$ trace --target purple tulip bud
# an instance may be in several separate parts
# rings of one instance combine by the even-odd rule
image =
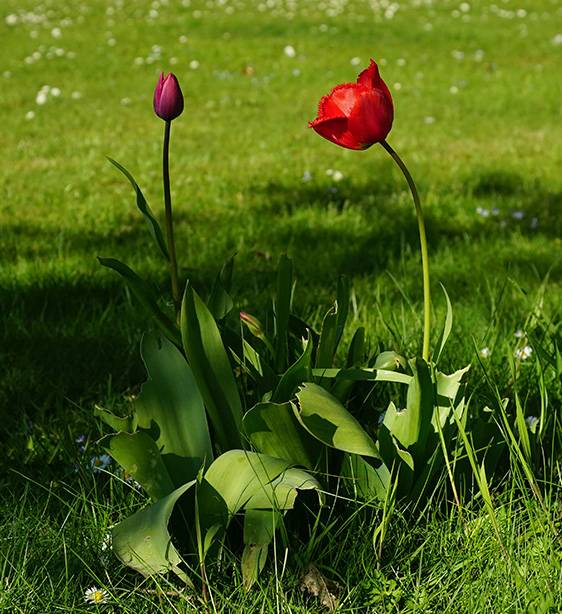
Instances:
[[[166,121],[170,121],[176,118],[183,112],[184,104],[183,96],[177,79],[172,72],[165,77],[161,72],[154,94],[154,110],[157,116]]]

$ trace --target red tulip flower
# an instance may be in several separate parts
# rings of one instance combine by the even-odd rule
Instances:
[[[338,85],[326,96],[321,99],[318,111],[318,117],[309,124],[318,134],[330,141],[343,147],[355,150],[361,150],[366,149],[375,143],[384,141],[392,126],[394,112],[391,94],[379,74],[378,67],[372,59],[368,68],[361,72],[356,83],[351,83]]]
[[[184,106],[184,99],[177,79],[172,72],[165,77],[161,72],[154,94],[154,110],[157,116],[168,122],[173,120],[183,112]]]

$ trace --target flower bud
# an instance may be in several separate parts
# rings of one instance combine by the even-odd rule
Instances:
[[[240,315],[240,319],[248,328],[251,334],[262,340],[265,336],[262,326],[259,320],[253,316],[241,310]]]
[[[156,115],[166,121],[170,121],[176,118],[183,112],[184,106],[184,99],[177,79],[172,72],[165,77],[161,72],[154,94],[153,102]]]

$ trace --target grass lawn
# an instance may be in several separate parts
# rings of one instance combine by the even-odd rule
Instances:
[[[177,0],[84,0],[3,0],[0,9],[0,109],[4,127],[0,144],[0,296],[2,369],[0,375],[0,611],[23,614],[91,611],[82,598],[88,586],[104,586],[112,596],[104,612],[195,612],[198,606],[175,595],[175,587],[143,581],[101,550],[108,527],[145,503],[147,497],[90,465],[103,430],[91,415],[94,403],[115,407],[145,379],[137,344],[150,323],[115,274],[99,265],[95,256],[115,256],[164,289],[168,279],[134,204],[131,187],[104,157],[116,158],[135,175],[154,211],[161,213],[160,156],[163,123],[152,112],[152,93],[160,70],[173,70],[182,84],[187,108],[173,125],[171,169],[180,274],[205,292],[224,261],[236,251],[235,287],[238,306],[257,314],[271,301],[277,258],[285,251],[294,259],[298,278],[295,300],[300,312],[318,322],[333,298],[338,275],[348,275],[354,288],[353,323],[366,326],[371,346],[414,355],[421,347],[422,295],[416,221],[405,181],[379,145],[360,153],[335,147],[307,128],[321,96],[338,83],[353,81],[373,57],[393,95],[396,119],[388,140],[408,163],[422,197],[429,237],[435,321],[442,322],[446,307],[438,282],[447,287],[456,319],[442,364],[448,372],[470,363],[471,407],[481,409],[493,398],[492,381],[506,399],[515,397],[509,361],[522,342],[514,333],[544,322],[555,332],[562,304],[560,83],[561,9],[557,0],[405,0],[396,3],[383,0]],[[561,473],[537,473],[545,494],[540,505],[514,459],[511,472],[492,483],[497,525],[495,529],[479,497],[467,498],[461,510],[437,504],[414,515],[398,504],[379,557],[371,542],[381,511],[350,503],[343,520],[321,540],[297,532],[284,564],[285,544],[278,543],[277,563],[269,563],[258,588],[246,595],[239,585],[236,552],[211,574],[215,610],[222,612],[316,612],[320,606],[299,591],[299,576],[310,561],[342,586],[342,612],[557,612],[562,598],[562,560],[554,526],[562,521]],[[521,365],[518,394],[527,417],[544,410],[560,417],[562,384],[552,371],[543,371],[538,344]],[[75,440],[86,434],[85,450]]]

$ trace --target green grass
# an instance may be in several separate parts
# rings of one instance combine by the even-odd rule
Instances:
[[[549,273],[539,312],[556,326],[562,302],[561,221],[562,199],[559,70],[560,7],[552,0],[491,1],[474,0],[465,14],[454,1],[402,2],[392,19],[384,18],[386,2],[340,2],[265,2],[261,12],[258,1],[162,3],[155,18],[148,18],[152,2],[62,1],[3,0],[0,34],[3,44],[0,107],[4,128],[0,145],[0,284],[1,340],[0,409],[2,442],[0,512],[0,608],[8,612],[81,611],[83,590],[94,584],[107,586],[124,612],[187,611],[179,600],[134,589],[140,581],[113,561],[104,568],[98,552],[106,528],[145,500],[113,480],[73,469],[81,456],[73,439],[88,432],[88,459],[102,430],[91,419],[92,404],[120,405],[123,392],[134,391],[143,378],[137,343],[149,324],[116,277],[97,263],[96,255],[118,257],[165,289],[168,278],[134,205],[130,186],[104,158],[107,154],[125,164],[137,178],[154,210],[161,213],[160,154],[163,123],[152,114],[151,94],[160,70],[174,70],[183,86],[187,107],[172,129],[172,182],[181,275],[206,289],[225,259],[237,251],[235,284],[240,306],[258,314],[271,298],[277,256],[286,251],[295,259],[298,278],[296,301],[301,313],[319,318],[330,302],[339,273],[351,277],[357,300],[354,320],[367,326],[372,345],[412,354],[420,351],[422,294],[415,218],[404,180],[378,145],[363,153],[338,149],[307,129],[319,99],[335,84],[352,80],[373,56],[394,96],[396,115],[389,141],[407,162],[419,188],[427,219],[436,321],[445,315],[438,282],[444,283],[453,303],[456,321],[442,367],[454,369],[473,361],[469,386],[476,412],[494,399],[475,351],[487,345],[493,353],[483,364],[503,396],[514,397],[507,358],[516,348],[514,334],[538,305],[541,283]],[[311,557],[328,576],[343,584],[343,611],[361,611],[369,602],[374,611],[465,612],[541,611],[541,600],[562,591],[560,558],[546,518],[560,519],[560,496],[554,487],[544,510],[512,475],[494,489],[506,559],[477,496],[461,517],[447,509],[429,510],[416,521],[400,508],[390,526],[382,561],[377,562],[370,542],[378,513],[349,510],[353,523],[314,545]],[[315,605],[298,592],[298,575],[307,562],[294,547],[277,592],[274,566],[269,566],[261,587],[246,597],[237,587],[234,555],[214,577],[218,611],[314,611]],[[527,415],[537,415],[540,405],[535,355],[521,367],[519,390]],[[549,411],[555,412],[562,390],[558,378],[548,376]],[[38,106],[35,97],[44,84],[62,90]],[[134,61],[154,55],[153,44],[162,48],[152,63]],[[335,183],[326,170],[340,170],[345,178]],[[512,565],[518,566],[526,581],[518,585]],[[283,54],[287,44],[296,48],[294,59]],[[484,218],[476,208],[499,211]],[[25,62],[37,50],[41,58]],[[559,485],[560,474],[547,477]]]

